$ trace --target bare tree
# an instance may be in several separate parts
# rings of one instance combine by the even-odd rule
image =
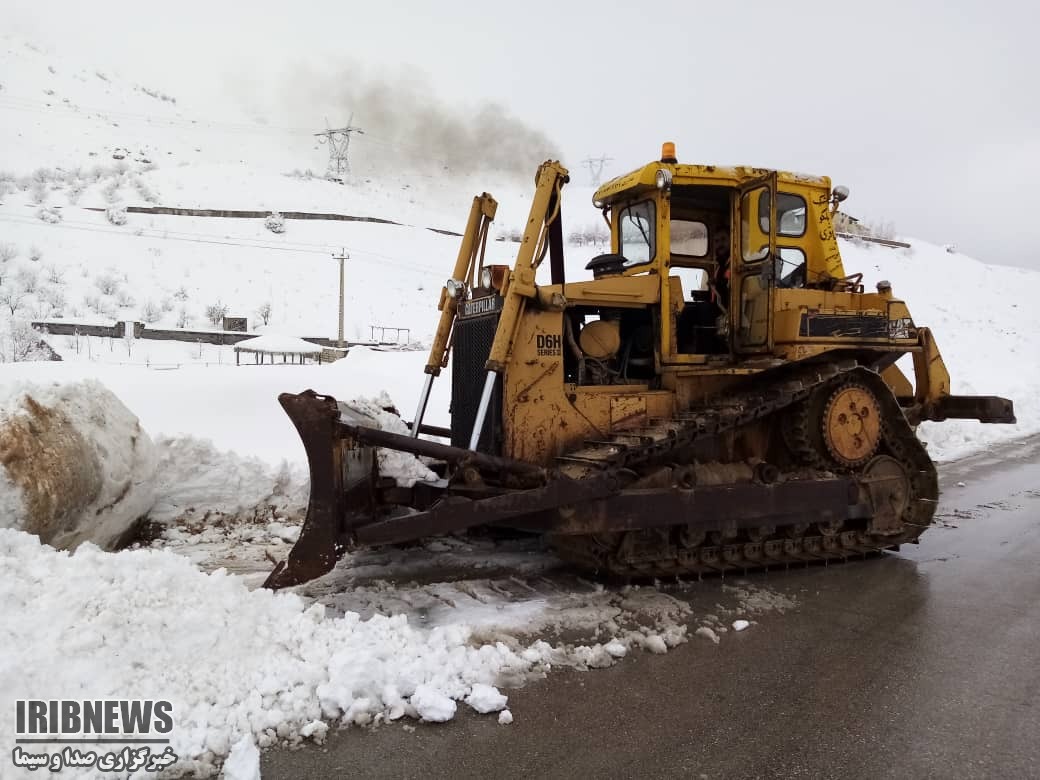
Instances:
[[[7,309],[12,317],[17,313],[24,303],[26,293],[19,285],[9,285],[0,290],[0,305]]]
[[[264,326],[268,325],[272,312],[272,304],[269,302],[264,302],[257,310],[257,315],[262,319]]]
[[[210,323],[215,326],[221,324],[224,317],[228,314],[229,307],[218,300],[216,303],[208,305],[205,310],[205,316]]]
[[[28,267],[19,270],[17,277],[18,282],[26,293],[35,293],[37,289],[39,281],[39,276],[36,270]]]
[[[0,244],[0,266],[6,265],[11,260],[18,256],[18,249],[16,245],[11,243]]]
[[[6,338],[0,336],[0,362],[18,362],[50,359],[51,353],[41,337],[40,333],[34,330],[29,322],[19,319],[12,321]]]
[[[88,295],[84,297],[83,301],[87,308],[96,314],[101,315],[105,309],[105,304],[99,295]]]
[[[162,316],[162,309],[153,301],[149,300],[141,307],[140,316],[143,321],[148,324],[153,324],[159,321]]]
[[[95,285],[103,295],[113,295],[119,290],[119,280],[110,272],[95,278]]]

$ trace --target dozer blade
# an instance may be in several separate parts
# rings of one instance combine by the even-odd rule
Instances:
[[[371,519],[374,507],[374,483],[377,476],[375,453],[372,447],[361,444],[347,433],[350,425],[373,425],[374,421],[354,409],[336,402],[334,398],[308,390],[298,394],[282,393],[279,402],[297,429],[306,451],[310,475],[310,494],[306,518],[299,537],[286,560],[279,562],[263,584],[264,588],[277,589],[292,586],[320,577],[333,568],[339,555],[342,542],[356,523]]]

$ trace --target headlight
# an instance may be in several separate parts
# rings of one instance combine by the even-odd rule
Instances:
[[[663,190],[671,186],[672,180],[672,172],[666,169],[659,169],[656,173],[655,181],[658,189]]]
[[[461,299],[465,293],[465,283],[462,281],[454,279],[450,279],[446,282],[445,286],[449,295],[456,299]]]
[[[490,268],[486,267],[480,271],[480,286],[484,289],[491,289],[492,285],[492,272]]]

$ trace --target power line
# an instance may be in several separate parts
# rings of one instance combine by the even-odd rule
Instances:
[[[171,231],[154,228],[140,228],[130,232],[73,220],[66,220],[60,223],[44,225],[48,229],[55,228],[112,234],[133,238],[147,238],[237,247],[244,248],[311,254],[327,256],[332,249],[332,245],[297,243],[274,244],[257,241],[249,243],[227,239],[209,234],[199,234],[180,231]],[[397,257],[362,249],[344,247],[360,256],[354,259],[369,263],[387,264],[436,278],[440,276],[435,270],[408,263]],[[31,217],[22,217],[15,215],[0,215],[0,220],[14,223],[44,226],[38,219]]]

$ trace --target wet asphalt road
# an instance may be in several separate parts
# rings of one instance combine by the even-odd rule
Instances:
[[[796,596],[800,607],[786,614],[767,614],[748,632],[727,634],[719,646],[695,638],[661,657],[637,652],[611,669],[583,673],[563,671],[509,694],[514,724],[500,727],[493,716],[475,716],[462,705],[454,722],[407,731],[399,725],[334,732],[325,746],[263,753],[263,778],[385,777],[390,778],[466,777],[947,778],[1040,778],[1040,439],[942,468],[941,525],[925,534],[920,545],[865,562],[749,576],[750,582]],[[714,598],[711,586],[684,595],[699,613],[710,611]]]

